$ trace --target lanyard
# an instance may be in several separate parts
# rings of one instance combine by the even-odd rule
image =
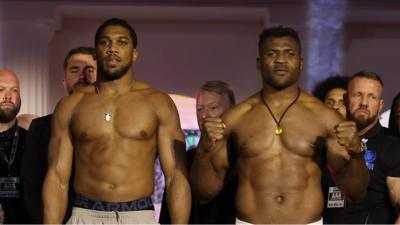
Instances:
[[[19,134],[19,130],[17,125],[14,135],[11,150],[10,156],[9,160],[3,151],[0,151],[0,156],[5,163],[7,163],[8,169],[8,176],[11,176],[11,167],[14,161],[18,144]]]

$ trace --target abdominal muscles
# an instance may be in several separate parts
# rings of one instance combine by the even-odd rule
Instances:
[[[239,186],[236,198],[236,205],[238,218],[251,223],[309,223],[318,220],[321,216],[323,205],[323,199],[320,182],[321,172],[317,164],[308,157],[299,156],[290,152],[283,151],[277,155],[266,154],[255,157],[240,159],[238,163],[239,182]]]

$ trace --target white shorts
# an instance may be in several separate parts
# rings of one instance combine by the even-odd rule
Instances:
[[[252,224],[241,220],[237,218],[236,219],[235,224],[238,225],[252,225]],[[321,218],[320,220],[312,223],[307,224],[309,225],[322,225],[323,223],[323,219]]]

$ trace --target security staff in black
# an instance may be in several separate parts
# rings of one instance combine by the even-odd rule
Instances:
[[[357,126],[359,135],[362,140],[367,146],[364,155],[358,153],[351,157],[364,157],[366,165],[369,171],[370,178],[365,198],[359,202],[351,202],[345,197],[345,193],[341,193],[333,184],[326,181],[324,183],[329,187],[325,187],[326,195],[325,210],[323,214],[324,223],[359,224],[374,224],[400,223],[399,213],[394,210],[400,208],[400,140],[389,136],[382,127],[379,122],[379,114],[383,108],[383,82],[379,75],[370,71],[360,71],[352,76],[348,83],[347,92],[344,97],[348,119],[354,121]],[[335,180],[335,174],[331,175]]]
[[[324,223],[331,224],[383,224],[394,223],[397,218],[397,215],[389,197],[387,182],[387,177],[400,177],[400,139],[389,136],[383,127],[378,122],[375,126],[361,137],[363,142],[367,144],[367,149],[364,154],[365,161],[370,173],[370,182],[368,188],[367,196],[361,202],[352,202],[346,199],[345,194],[340,192],[333,181],[329,176],[323,176],[323,182],[325,193],[325,199],[326,199],[323,216]]]
[[[30,222],[28,218],[27,212],[24,204],[23,199],[20,175],[21,156],[22,156],[24,149],[24,143],[26,134],[26,130],[20,127],[16,123],[11,128],[0,133],[0,201],[5,213],[5,219],[4,223],[8,224],[13,223],[23,224]]]

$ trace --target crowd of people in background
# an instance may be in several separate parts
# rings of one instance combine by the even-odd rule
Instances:
[[[64,61],[64,78],[61,82],[68,94],[60,100],[52,114],[37,118],[28,114],[17,119],[21,104],[19,81],[16,74],[10,69],[0,69],[0,222],[24,224],[57,223],[141,223],[242,224],[275,223],[332,224],[400,223],[400,93],[393,97],[388,128],[381,126],[379,119],[383,106],[384,83],[377,73],[370,71],[360,71],[351,76],[333,75],[317,84],[311,95],[300,89],[297,81],[304,66],[300,38],[293,28],[278,26],[264,29],[259,37],[257,66],[262,78],[262,89],[236,105],[233,89],[228,81],[213,80],[203,83],[195,93],[197,118],[201,135],[200,142],[196,148],[185,151],[185,143],[176,106],[168,95],[136,79],[134,67],[138,56],[138,38],[134,29],[125,20],[113,18],[102,23],[95,34],[94,47],[77,47],[70,50]],[[155,220],[154,207],[150,197],[154,186],[154,162],[158,156],[165,179],[165,188],[159,221]]]

